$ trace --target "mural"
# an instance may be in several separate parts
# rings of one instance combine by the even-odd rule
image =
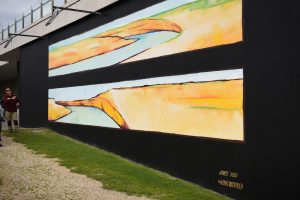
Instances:
[[[49,121],[55,122],[88,125],[135,130],[151,131],[193,136],[205,137],[244,141],[243,124],[243,69],[236,69],[234,70],[229,70],[180,75],[111,83],[52,89],[49,90],[48,117]]]
[[[242,41],[242,0],[167,0],[160,3],[89,31],[54,44],[49,47],[49,76],[55,76],[106,67],[120,63],[130,62],[183,52]]]

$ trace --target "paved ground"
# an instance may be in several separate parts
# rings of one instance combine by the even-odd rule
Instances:
[[[20,200],[37,200],[35,199],[51,200],[55,199],[60,200],[72,199],[73,200],[97,200],[103,199],[104,200],[116,199],[125,200],[141,200],[147,198],[130,196],[123,193],[113,191],[104,189],[101,186],[101,182],[88,178],[86,176],[73,173],[65,167],[61,166],[53,159],[45,158],[44,156],[35,154],[23,145],[12,141],[11,138],[4,137],[3,145],[0,149],[0,199],[11,200],[9,199]]]

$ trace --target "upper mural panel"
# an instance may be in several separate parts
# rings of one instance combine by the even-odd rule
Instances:
[[[242,41],[242,0],[167,0],[152,6],[89,31],[54,44],[49,47],[49,76],[63,75],[78,72],[111,66],[119,63],[123,63],[163,56],[184,52]]]

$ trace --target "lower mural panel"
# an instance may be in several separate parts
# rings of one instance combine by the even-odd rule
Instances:
[[[236,69],[234,70],[228,70],[162,77],[121,82],[91,85],[52,89],[49,90],[48,109],[48,120],[54,122],[77,124],[145,131],[152,131],[166,133],[231,140],[244,141],[243,114],[243,69]]]

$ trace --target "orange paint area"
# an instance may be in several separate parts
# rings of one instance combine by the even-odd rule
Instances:
[[[128,127],[125,121],[118,111],[113,107],[111,102],[108,100],[104,98],[99,95],[98,97],[89,99],[87,100],[67,101],[58,101],[57,103],[63,106],[90,106],[98,108],[103,111],[109,116],[122,128],[126,128]]]
[[[94,37],[82,40],[73,44],[56,49],[49,52],[49,69],[54,69],[66,65],[71,64],[99,55],[107,53],[131,44],[137,40],[135,39],[125,39],[125,37],[156,31],[167,31],[180,32],[181,28],[175,24],[167,20],[140,20],[129,24],[123,27],[119,28],[97,35]]]
[[[178,32],[178,33],[182,31],[181,27],[174,23],[168,20],[150,19],[145,19],[143,20],[139,20],[122,27],[97,35],[99,37],[103,37],[114,36],[123,37],[123,38],[136,35],[152,32],[157,31],[167,31]]]
[[[127,40],[119,37],[109,37],[99,38],[93,37],[95,38],[89,38],[73,44],[71,45],[62,47],[53,51],[49,52],[49,69],[52,69],[60,67],[64,65],[72,64],[91,57],[109,52],[125,46],[136,41],[132,39]]]
[[[71,111],[63,106],[56,104],[54,99],[48,99],[48,110],[49,108],[48,115],[48,120],[50,121],[54,121],[67,115],[70,113],[71,113]]]
[[[169,84],[129,88],[112,89],[93,98],[86,100],[63,102],[57,102],[58,104],[66,106],[94,106],[104,111],[122,127],[135,130],[155,131],[185,135],[215,138],[221,139],[238,140],[242,141],[244,139],[243,132],[243,80],[230,80],[228,81],[217,81],[201,83]]]

